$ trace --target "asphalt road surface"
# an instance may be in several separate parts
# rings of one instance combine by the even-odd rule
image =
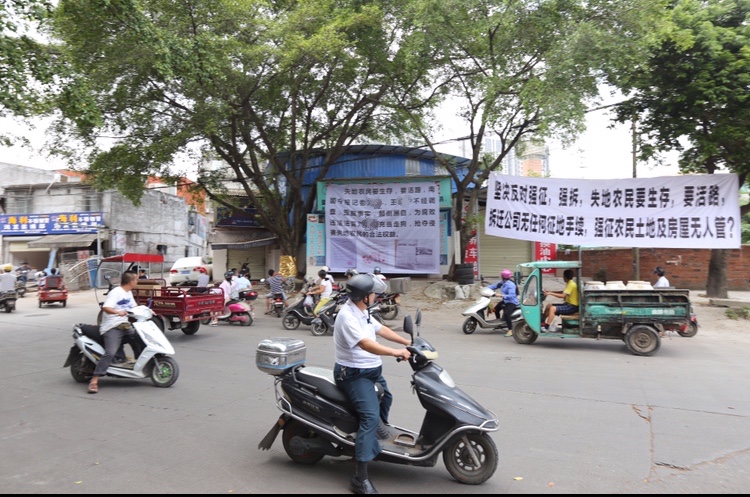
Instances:
[[[745,493],[750,486],[750,363],[745,329],[725,331],[721,321],[700,315],[701,329],[693,339],[670,334],[655,357],[638,357],[628,353],[623,342],[540,338],[534,345],[521,345],[497,332],[479,330],[470,336],[461,333],[463,302],[438,302],[434,300],[419,304],[424,309],[422,335],[440,351],[439,364],[449,371],[458,386],[500,417],[500,430],[492,434],[500,453],[498,469],[492,478],[480,486],[462,485],[451,478],[441,460],[431,469],[376,462],[370,465],[370,475],[380,493],[458,494]],[[308,364],[332,366],[332,336],[314,337],[304,325],[295,331],[284,331],[278,318],[263,315],[263,302],[256,304],[256,320],[250,328],[224,324],[214,327],[203,326],[194,336],[168,331],[182,373],[172,388],[155,388],[149,380],[101,379],[99,393],[93,396],[62,367],[72,343],[71,330],[76,322],[94,323],[98,309],[93,290],[72,293],[66,308],[51,305],[39,309],[34,292],[19,300],[17,312],[0,314],[1,359],[0,368],[0,492],[9,494],[200,493],[346,494],[354,466],[349,460],[326,458],[313,467],[293,463],[284,452],[280,436],[269,452],[258,450],[257,445],[277,419],[272,379],[255,368],[255,349],[262,338],[290,335],[306,341]],[[395,397],[391,423],[418,431],[423,412],[411,390],[409,366],[385,359],[385,373]],[[414,313],[416,301],[408,300],[403,311]],[[400,328],[403,313],[392,324]]]

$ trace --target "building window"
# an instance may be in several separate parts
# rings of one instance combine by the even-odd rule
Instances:
[[[17,193],[13,193],[8,195],[7,204],[7,214],[26,214],[33,213],[33,199],[32,195]]]
[[[76,197],[76,210],[80,212],[97,212],[102,211],[101,193],[94,191],[85,191]]]

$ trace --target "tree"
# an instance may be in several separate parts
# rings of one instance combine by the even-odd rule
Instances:
[[[205,153],[225,161],[228,175],[202,170],[198,183],[207,190],[209,197],[235,210],[240,207],[221,186],[228,180],[235,182],[257,210],[261,222],[278,237],[284,254],[295,256],[306,231],[306,214],[313,209],[315,190],[303,183],[324,179],[329,167],[356,141],[399,135],[404,129],[400,114],[392,110],[394,100],[418,114],[412,94],[420,94],[433,59],[419,32],[401,12],[409,0],[356,1],[308,0],[304,1],[214,0],[61,0],[54,16],[55,35],[63,41],[71,75],[54,103],[63,115],[56,128],[63,142],[73,136],[82,140],[91,151],[87,159],[89,176],[96,188],[116,188],[137,203],[147,176],[156,175],[173,179],[180,177],[170,169],[175,155],[198,142]],[[114,144],[104,147],[96,141],[105,135],[114,137]],[[312,157],[320,148],[327,151],[322,161]]]
[[[571,139],[581,130],[588,101],[598,96],[600,84],[608,73],[627,70],[633,61],[644,57],[650,33],[662,22],[665,2],[649,0],[589,1],[579,0],[505,1],[471,0],[465,1],[425,0],[420,3],[421,22],[433,37],[431,43],[439,49],[440,71],[435,73],[433,93],[461,102],[459,117],[465,124],[471,149],[471,162],[461,168],[445,160],[443,165],[456,186],[453,220],[461,237],[461,261],[477,223],[464,221],[464,202],[475,206],[481,189],[492,171],[502,170],[504,160],[512,150],[532,141],[555,135]],[[412,122],[431,149],[435,151],[435,123],[414,118]],[[485,144],[490,137],[500,146],[490,150]]]
[[[674,0],[670,11],[672,24],[663,32],[663,37],[650,56],[628,77],[617,82],[629,98],[617,109],[617,119],[623,122],[637,115],[641,135],[641,158],[650,158],[659,151],[680,150],[679,164],[681,172],[712,174],[722,169],[739,174],[741,187],[750,169],[750,62],[750,0]],[[711,254],[707,287],[707,297],[727,298],[727,250],[714,249]],[[741,208],[742,215],[750,212],[750,204]]]
[[[33,35],[34,30],[43,26],[52,7],[48,0],[4,0],[0,5],[0,81],[0,118],[9,115],[25,117],[39,111],[43,95],[53,81],[54,68],[54,59],[47,46]],[[11,145],[11,136],[0,135],[0,144]]]

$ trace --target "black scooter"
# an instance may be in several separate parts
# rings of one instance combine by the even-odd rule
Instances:
[[[302,324],[310,326],[315,318],[313,311],[315,304],[314,299],[312,305],[306,305],[305,300],[306,294],[314,285],[314,280],[311,278],[306,281],[297,298],[287,309],[282,317],[282,326],[288,330],[295,330]]]
[[[16,309],[16,305],[17,295],[15,290],[0,292],[0,309],[4,310],[7,313],[9,313]]]
[[[380,439],[382,451],[375,460],[415,466],[434,467],[441,452],[447,471],[459,482],[476,485],[484,482],[494,474],[498,464],[498,450],[489,433],[498,430],[498,418],[457,387],[446,371],[435,363],[437,351],[418,335],[422,311],[416,310],[417,336],[414,335],[411,315],[404,318],[404,331],[410,335],[413,343],[407,347],[412,354],[409,362],[414,372],[411,383],[421,404],[426,410],[419,433],[392,425],[382,425],[378,432],[387,431]],[[336,386],[332,369],[305,366],[305,345],[300,339],[282,338],[262,341],[257,349],[256,364],[261,371],[274,375],[276,404],[282,414],[258,447],[263,450],[269,450],[281,430],[284,450],[293,461],[309,465],[317,463],[325,456],[353,457],[358,420],[354,410],[343,391]]]

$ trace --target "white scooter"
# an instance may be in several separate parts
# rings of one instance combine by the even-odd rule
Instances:
[[[107,370],[107,376],[127,378],[144,378],[149,377],[155,386],[165,388],[174,384],[179,374],[178,364],[172,356],[175,350],[159,327],[151,320],[153,313],[149,307],[141,305],[128,310],[128,315],[144,348],[135,361],[117,365],[111,364]],[[91,379],[97,362],[105,353],[104,342],[97,325],[76,324],[73,330],[73,337],[75,342],[63,367],[70,367],[72,377],[79,383],[86,383]]]
[[[472,334],[478,327],[484,329],[504,330],[507,331],[507,324],[503,315],[504,311],[501,311],[499,319],[494,318],[494,313],[489,311],[489,306],[492,300],[495,295],[494,291],[487,287],[480,288],[480,298],[463,312],[462,315],[467,317],[463,324],[462,330],[466,334]],[[523,318],[520,306],[517,306],[512,316],[512,322],[514,323],[518,320]],[[498,301],[496,305],[503,305],[502,301]]]

